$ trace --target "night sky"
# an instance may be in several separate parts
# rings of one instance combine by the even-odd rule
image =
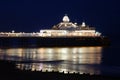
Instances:
[[[96,27],[97,31],[101,32],[106,35],[120,35],[119,31],[120,29],[120,1],[118,0],[0,0],[0,31],[2,32],[6,32],[14,30],[17,32],[37,32],[41,29],[46,29],[46,28],[50,29],[53,25],[57,24],[62,21],[63,16],[66,14],[67,14],[72,22],[76,22],[80,25],[82,21],[85,21],[88,25]]]

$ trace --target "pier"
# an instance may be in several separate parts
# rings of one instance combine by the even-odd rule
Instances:
[[[0,47],[47,47],[62,46],[106,46],[110,44],[108,43],[110,43],[108,38],[106,37],[47,37],[31,36],[18,36],[20,37],[16,36],[8,36],[10,37],[6,36],[8,37],[4,36],[1,36],[0,39]]]

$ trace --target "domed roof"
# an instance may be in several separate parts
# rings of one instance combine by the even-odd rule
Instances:
[[[69,22],[70,20],[68,16],[66,14],[63,18],[63,22]]]
[[[83,21],[81,26],[84,27],[86,26],[85,21],[84,23]]]
[[[66,14],[63,18],[63,22],[61,22],[53,27],[56,29],[68,30],[72,30],[73,28],[73,30],[77,27],[78,27],[76,23],[75,24],[71,22],[69,22],[70,20],[68,16]]]

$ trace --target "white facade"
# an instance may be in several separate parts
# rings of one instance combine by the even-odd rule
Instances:
[[[81,36],[100,36],[101,34],[100,33],[95,31],[96,30],[77,30],[73,31],[61,30],[40,30],[40,36],[43,37],[68,37]]]

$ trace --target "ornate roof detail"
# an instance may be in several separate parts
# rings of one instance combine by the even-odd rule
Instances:
[[[66,14],[63,18],[63,22],[61,22],[53,27],[53,29],[68,30],[75,30],[76,27],[78,27],[76,23],[74,23],[70,22],[70,20],[68,16]]]
[[[96,28],[92,27],[89,27],[89,26],[84,23],[86,22],[82,22],[82,23],[83,24],[79,25],[76,23],[70,22],[70,20],[68,16],[66,15],[65,15],[62,20],[64,20],[62,22],[58,23],[58,24],[53,26],[52,29],[59,30],[71,30],[69,31],[76,30],[94,30]]]

